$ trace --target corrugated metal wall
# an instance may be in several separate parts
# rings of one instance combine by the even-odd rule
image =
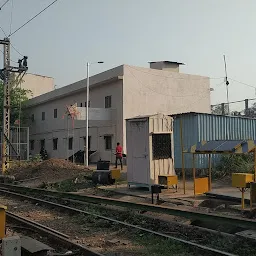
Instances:
[[[251,139],[256,139],[256,119],[252,119],[239,117],[234,117],[196,113],[185,113],[187,114],[176,115],[174,118],[174,156],[175,168],[178,169],[182,168],[181,155],[180,125],[182,120],[183,140],[184,146],[184,150],[200,141],[205,140],[228,140]],[[207,156],[202,155],[198,157],[197,166],[199,168],[207,168]],[[192,158],[190,154],[185,154],[185,168],[192,168]],[[217,162],[219,157],[217,155],[213,156],[213,166]]]

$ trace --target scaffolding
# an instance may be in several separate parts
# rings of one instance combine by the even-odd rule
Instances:
[[[10,129],[10,135],[9,139],[10,143],[10,161],[17,160],[29,160],[29,127],[11,126]],[[2,150],[3,140],[2,142],[3,134],[3,128],[1,125],[0,130],[1,134],[0,139],[0,155],[2,158]]]

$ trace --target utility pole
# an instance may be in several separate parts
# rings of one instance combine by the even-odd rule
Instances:
[[[4,95],[3,116],[3,129],[2,134],[3,132],[2,143],[2,172],[5,173],[5,172],[9,167],[10,147],[9,147],[10,129],[10,84],[9,86],[10,81],[9,79],[10,73],[9,69],[10,65],[10,41],[8,38],[4,38],[6,39],[0,41],[1,45],[2,43],[4,47],[3,55],[4,65],[3,73],[4,77],[3,83],[4,81]]]
[[[89,69],[90,65],[95,64],[102,64],[105,62],[101,61],[97,61],[99,62],[95,62],[91,63],[87,62],[87,76],[86,83],[87,81],[86,88],[86,140],[84,156],[85,160],[84,162],[85,166],[89,167],[89,104],[90,100],[89,93],[89,84],[90,86],[89,77]]]
[[[224,59],[225,73],[225,79],[226,87],[227,101],[227,105],[228,109],[227,107],[228,114],[228,116],[230,112],[229,103],[229,93],[228,88],[229,82],[227,76],[227,69],[225,55],[223,55]]]
[[[12,88],[16,85],[20,83],[27,70],[27,55],[22,60],[18,60],[19,67],[10,66],[10,38],[5,38],[2,40],[0,40],[0,44],[3,45],[4,50],[3,53],[3,61],[4,59],[3,67],[0,71],[0,77],[3,81],[4,89],[4,94],[3,117],[3,125],[2,123],[3,128],[2,133],[2,173],[4,174],[9,167],[10,159],[10,147],[14,151],[18,159],[20,159],[20,152],[18,153],[11,143],[10,138],[10,124],[11,102],[11,94]],[[10,77],[10,72],[18,73],[17,77],[14,80],[11,84]]]

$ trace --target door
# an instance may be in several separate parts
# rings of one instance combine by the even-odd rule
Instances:
[[[133,172],[133,182],[137,183],[148,184],[149,174],[149,166],[148,145],[148,122],[144,121],[140,121],[138,122],[131,122],[132,128],[131,126],[132,134],[132,145]]]

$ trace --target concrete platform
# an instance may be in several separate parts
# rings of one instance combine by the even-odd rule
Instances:
[[[133,186],[129,188],[127,184],[119,184],[121,185],[103,186],[99,186],[98,188],[103,190],[112,191],[120,194],[125,195],[142,198],[147,199],[151,199],[151,192],[144,188]],[[177,193],[175,188],[171,189],[167,190],[168,189],[163,189],[161,194],[160,195],[160,199],[165,200],[163,201],[168,201],[168,199],[190,198],[194,198],[193,186],[193,182],[188,181],[186,187],[186,194],[184,194],[183,186],[182,185],[178,185],[178,189]]]
[[[240,203],[241,201],[241,193],[238,188],[231,187],[231,186],[225,183],[215,182],[212,183],[212,187],[213,189],[209,192],[203,195],[194,196],[194,192],[193,181],[186,181],[186,194],[184,194],[183,185],[180,181],[178,185],[178,190],[176,193],[175,189],[164,189],[160,195],[160,199],[165,200],[163,201],[168,201],[168,199],[185,199],[189,201],[197,199],[198,200],[202,199],[202,198],[206,199],[207,196],[214,197],[225,200],[228,200]],[[115,185],[111,186],[100,186],[99,188],[104,190],[111,191],[125,195],[129,196],[138,197],[146,199],[151,199],[151,192],[144,188],[134,187],[128,188],[128,184],[121,184],[116,186]],[[248,189],[245,193],[245,203],[249,204],[250,193]]]

